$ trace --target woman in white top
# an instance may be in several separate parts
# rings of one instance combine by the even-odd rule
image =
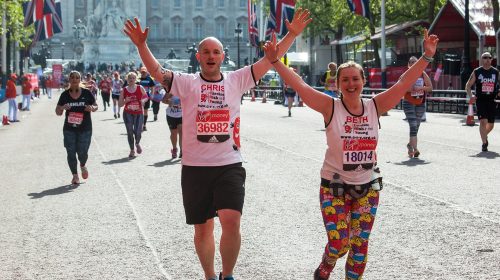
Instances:
[[[314,279],[319,280],[328,279],[337,259],[348,253],[346,265],[346,279],[361,279],[366,266],[369,237],[378,205],[381,182],[380,172],[376,166],[377,162],[376,149],[378,138],[378,117],[394,107],[422,73],[435,54],[438,38],[434,35],[429,36],[425,29],[424,40],[424,55],[405,72],[400,80],[390,88],[371,99],[362,99],[361,96],[365,82],[364,71],[358,63],[348,62],[339,66],[337,74],[337,86],[342,98],[335,99],[314,89],[308,85],[296,74],[279,60],[276,38],[273,33],[272,42],[267,42],[264,48],[268,59],[285,82],[294,88],[308,106],[322,114],[325,122],[327,142],[328,146],[321,171],[320,204],[328,239],[321,262],[314,274]]]

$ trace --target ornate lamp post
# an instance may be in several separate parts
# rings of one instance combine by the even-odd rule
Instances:
[[[240,66],[240,39],[242,36],[242,30],[241,25],[242,24],[238,23],[236,28],[235,29],[235,36],[237,39],[237,67],[239,70]]]

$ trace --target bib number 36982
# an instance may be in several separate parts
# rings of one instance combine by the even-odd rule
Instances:
[[[207,110],[203,111],[198,111],[196,118],[197,134],[197,138],[200,142],[211,143],[217,143],[226,141],[230,138],[229,129],[229,125],[230,117],[229,110]]]

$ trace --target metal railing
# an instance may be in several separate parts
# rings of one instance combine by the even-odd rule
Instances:
[[[431,94],[428,95],[427,100],[427,111],[430,112],[460,114],[467,114],[468,106],[468,98],[465,90],[433,90]],[[259,86],[254,88],[256,98],[261,98],[265,97],[270,100],[283,100],[283,93],[281,87]],[[363,97],[370,98],[386,89],[363,88]],[[395,109],[402,110],[402,101],[395,106]],[[248,98],[252,97],[251,90],[243,95]],[[324,87],[314,87],[316,90],[323,91]]]

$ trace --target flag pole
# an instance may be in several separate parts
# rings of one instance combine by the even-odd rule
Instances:
[[[381,49],[382,53],[381,58],[381,70],[382,88],[387,88],[386,61],[386,45],[385,24],[385,0],[381,0]]]

